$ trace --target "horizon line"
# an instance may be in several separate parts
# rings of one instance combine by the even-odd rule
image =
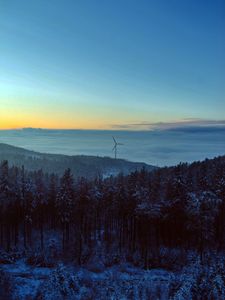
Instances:
[[[38,127],[26,126],[16,127],[0,128],[1,131],[20,130],[30,131],[34,130],[62,130],[73,131],[71,130],[78,131],[161,131],[173,129],[204,128],[221,128],[225,127],[225,119],[212,119],[190,118],[183,118],[185,119],[176,120],[152,122],[147,121],[126,123],[108,124],[104,127],[103,126],[94,128],[83,128],[79,127],[75,128],[67,127],[60,128],[54,127]]]

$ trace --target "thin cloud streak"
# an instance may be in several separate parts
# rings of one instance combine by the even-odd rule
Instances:
[[[153,130],[151,131],[158,130],[166,130],[187,129],[194,129],[198,130],[198,129],[202,130],[207,129],[225,129],[225,120],[214,120],[208,119],[190,118],[186,118],[181,120],[168,122],[149,122],[145,121],[137,123],[125,124],[115,124],[111,125],[111,128],[119,130]]]

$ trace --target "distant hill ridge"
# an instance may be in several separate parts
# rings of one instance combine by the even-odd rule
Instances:
[[[20,166],[24,165],[25,168],[32,171],[40,169],[43,169],[44,172],[60,174],[61,176],[66,168],[70,168],[75,177],[80,177],[93,178],[99,176],[107,177],[111,175],[116,175],[121,172],[127,174],[133,171],[142,169],[144,167],[150,171],[157,167],[140,162],[132,162],[122,159],[115,159],[108,157],[89,156],[83,155],[78,155],[72,156],[59,154],[55,154],[41,153],[10,145],[2,143],[0,143],[0,161],[4,160],[8,160],[10,165]]]

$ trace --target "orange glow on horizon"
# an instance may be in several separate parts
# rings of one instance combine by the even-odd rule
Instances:
[[[1,115],[0,116],[0,130],[17,130],[25,128],[30,128],[53,129],[58,129],[91,130],[108,130],[112,129],[112,125],[105,123],[107,122],[101,122],[100,124],[99,120],[92,120],[90,121],[80,120],[74,121],[76,120],[55,119],[52,119],[48,121],[47,120],[43,118],[42,120],[37,117],[37,118],[32,117],[28,119],[23,118],[23,116],[7,118],[5,115],[3,119]]]

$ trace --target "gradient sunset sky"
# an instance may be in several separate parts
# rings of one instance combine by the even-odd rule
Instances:
[[[101,0],[40,0],[36,1],[26,0],[0,0],[0,129],[28,127],[57,128],[107,129],[142,128],[145,124],[184,123],[191,124],[196,122],[201,125],[222,123],[225,118],[225,0],[135,0],[117,0],[113,1]]]

